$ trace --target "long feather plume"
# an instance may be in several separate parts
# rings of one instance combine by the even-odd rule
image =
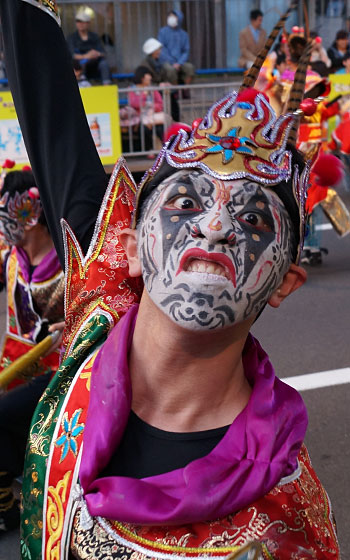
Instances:
[[[289,96],[287,108],[287,113],[292,113],[297,111],[304,96],[307,69],[310,59],[312,47],[312,42],[310,39],[306,45],[302,55],[300,58],[297,69],[295,73],[294,81]],[[296,116],[293,124],[290,130],[289,137],[289,142],[294,145],[296,142],[299,125],[300,116]]]

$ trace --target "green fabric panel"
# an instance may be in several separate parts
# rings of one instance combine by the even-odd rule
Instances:
[[[42,560],[43,495],[46,473],[46,464],[49,454],[51,442],[61,408],[70,385],[80,367],[86,358],[100,346],[104,341],[110,328],[110,321],[103,315],[95,315],[86,325],[78,337],[72,352],[62,363],[40,400],[33,416],[27,447],[23,474],[22,499],[23,510],[21,516],[21,556],[23,560]]]

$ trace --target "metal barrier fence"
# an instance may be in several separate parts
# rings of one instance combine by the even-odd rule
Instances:
[[[153,87],[141,88],[132,87],[119,89],[120,118],[123,153],[128,156],[150,156],[158,152],[163,142],[164,133],[174,120],[184,122],[190,125],[194,119],[203,117],[212,104],[239,86],[240,80],[227,83],[193,84],[189,86],[176,86],[176,89],[167,87],[157,88]],[[159,92],[162,96],[163,104],[162,111],[155,111],[157,101],[155,92]],[[134,108],[138,103],[134,96],[142,97],[143,101],[138,109]]]

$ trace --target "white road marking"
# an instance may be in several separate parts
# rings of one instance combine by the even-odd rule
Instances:
[[[332,370],[309,374],[284,378],[281,380],[299,391],[315,389],[350,383],[350,367],[342,368],[343,369]]]
[[[325,224],[316,225],[316,230],[319,231],[331,230],[334,227],[329,223],[323,223]]]

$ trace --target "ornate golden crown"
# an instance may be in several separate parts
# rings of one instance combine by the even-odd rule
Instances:
[[[291,114],[282,115],[277,119],[274,111],[266,99],[264,95],[253,90],[246,90],[242,94],[232,93],[212,106],[204,119],[198,123],[188,138],[186,133],[180,131],[177,137],[164,148],[164,156],[169,165],[180,169],[184,167],[195,167],[199,168],[216,178],[227,180],[245,178],[271,185],[277,184],[290,178],[291,174],[291,154],[286,149],[286,144],[295,116]]]

